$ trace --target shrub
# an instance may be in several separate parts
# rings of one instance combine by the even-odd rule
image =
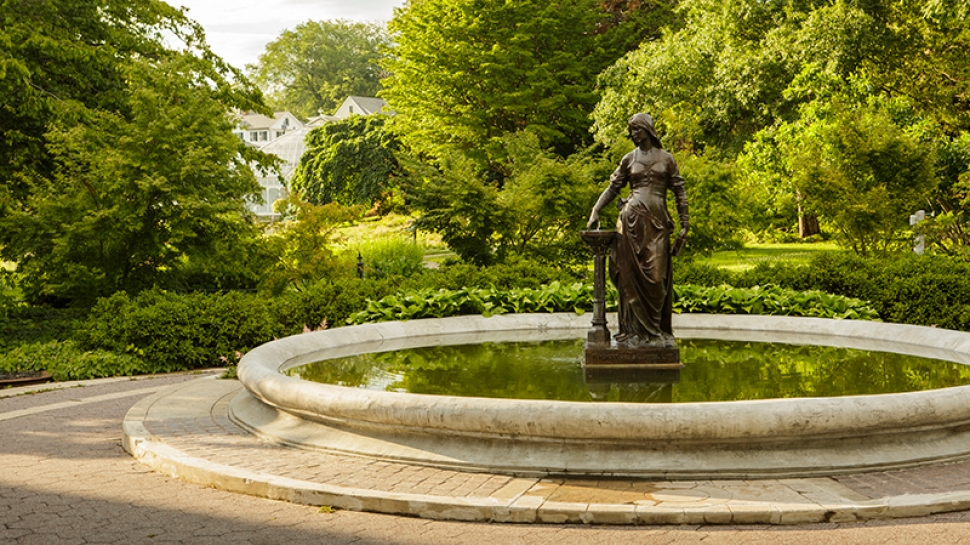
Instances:
[[[731,276],[731,284],[742,287],[771,283],[793,290],[814,290],[867,300],[885,321],[921,325],[933,325],[960,330],[970,330],[970,282],[970,263],[956,258],[941,256],[918,256],[909,253],[886,257],[865,258],[846,252],[827,252],[814,257],[807,265],[797,266],[763,263],[749,271]]]
[[[75,338],[83,349],[99,349],[142,357],[153,372],[165,372],[235,363],[239,354],[282,334],[282,328],[272,317],[265,300],[253,295],[237,293],[217,294],[176,294],[152,290],[133,297],[120,293],[100,300],[75,333]]]
[[[388,296],[380,300],[369,301],[365,310],[351,316],[349,322],[356,324],[371,322],[425,318],[437,318],[461,315],[542,312],[584,312],[592,309],[593,289],[591,284],[575,283],[570,285],[552,284],[535,289],[530,288],[506,290],[469,288],[458,290],[419,290]],[[675,287],[674,313],[757,314],[878,320],[877,311],[863,301],[817,291],[798,292],[774,286],[743,288],[679,285]],[[607,291],[607,308],[615,311],[617,295],[613,288]]]
[[[479,267],[468,264],[454,264],[432,272],[424,280],[426,288],[441,288],[454,290],[473,287],[482,288],[493,287],[499,289],[526,288],[538,288],[543,285],[558,282],[568,284],[575,282],[578,276],[569,269],[522,259],[511,259],[504,263],[486,267]]]
[[[113,376],[128,376],[153,372],[141,358],[126,354],[120,354],[103,350],[84,351],[73,341],[55,341],[24,344],[0,356],[0,372],[35,371],[47,370],[56,381],[81,380]]]
[[[715,286],[725,284],[733,284],[734,276],[728,271],[712,265],[703,264],[691,259],[682,259],[677,260],[674,266],[674,278],[675,285],[686,284],[691,284],[705,286]]]
[[[6,310],[6,318],[0,311],[0,353],[14,348],[22,344],[47,342],[55,340],[66,340],[70,338],[77,321],[85,316],[86,311],[82,309],[61,309],[15,305],[10,305]]]
[[[364,309],[369,299],[379,299],[402,289],[402,285],[406,280],[400,277],[392,277],[383,279],[346,279],[328,283],[321,282],[300,293],[289,293],[282,297],[266,301],[273,318],[280,327],[282,335],[295,334],[301,332],[305,326],[313,330],[324,324],[331,327],[345,324],[350,315]]]

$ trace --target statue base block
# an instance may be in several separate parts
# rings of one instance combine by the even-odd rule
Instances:
[[[650,347],[632,348],[613,345],[587,343],[584,352],[584,366],[601,367],[606,366],[618,369],[626,368],[639,369],[665,369],[678,370],[684,367],[680,360],[679,347]]]

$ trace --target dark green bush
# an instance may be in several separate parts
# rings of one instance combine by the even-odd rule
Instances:
[[[84,351],[73,341],[55,341],[24,344],[0,356],[0,372],[35,371],[47,370],[56,381],[81,380],[114,376],[128,376],[148,373],[152,371],[142,359],[126,354],[120,354],[103,350]]]
[[[734,276],[728,271],[712,265],[703,264],[691,259],[678,259],[674,265],[674,279],[675,285],[684,284],[690,284],[703,286],[734,285]]]
[[[342,279],[332,282],[321,282],[302,292],[292,292],[271,300],[265,300],[276,322],[281,326],[281,330],[284,335],[299,333],[306,327],[310,329],[317,329],[325,322],[329,328],[345,324],[350,315],[363,309],[369,299],[380,299],[405,287],[413,284],[401,277],[391,277],[382,279]],[[420,286],[420,279],[415,279],[414,283]]]
[[[99,301],[75,332],[75,338],[83,349],[101,349],[143,358],[153,373],[223,365],[237,361],[239,354],[283,334],[283,328],[274,320],[265,300],[254,295],[238,293],[216,294],[179,294],[157,291],[147,291],[133,297],[120,293]]]
[[[525,260],[511,260],[505,263],[486,267],[479,267],[467,264],[459,264],[451,265],[425,275],[423,287],[438,289],[487,288],[493,287],[497,289],[528,288],[538,288],[543,285],[558,281],[562,284],[571,284],[579,278],[567,268],[552,266]]]
[[[70,338],[77,321],[86,315],[86,310],[71,308],[53,308],[9,305],[4,314],[0,314],[0,354],[23,344],[48,342],[56,340],[66,340]]]
[[[774,284],[798,291],[816,290],[869,301],[884,321],[921,325],[934,325],[951,329],[970,330],[970,263],[960,259],[943,256],[919,256],[909,253],[883,257],[864,258],[848,252],[830,252],[817,255],[807,264],[798,266],[763,263],[748,271],[730,276],[729,284],[740,287]]]

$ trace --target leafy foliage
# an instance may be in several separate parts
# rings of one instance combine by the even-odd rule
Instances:
[[[347,207],[334,203],[320,206],[302,201],[292,194],[286,201],[288,219],[274,226],[275,230],[266,237],[265,244],[268,252],[276,260],[266,273],[261,283],[262,288],[274,294],[279,294],[289,288],[302,290],[316,282],[349,273],[335,254],[331,244],[339,226],[358,217],[362,213],[359,207]]]
[[[736,153],[754,133],[788,116],[800,99],[784,93],[806,64],[816,64],[835,77],[845,77],[864,66],[865,61],[885,54],[885,19],[876,19],[881,3],[805,1],[793,2],[762,2],[755,0],[730,0],[723,2],[684,0],[679,7],[685,15],[685,26],[657,41],[647,41],[602,73],[600,80],[604,95],[594,112],[596,137],[601,141],[613,142],[625,133],[625,125],[631,111],[653,111],[674,149],[714,147]]]
[[[370,205],[384,194],[394,189],[394,178],[399,176],[399,167],[395,154],[398,148],[397,139],[385,131],[386,116],[372,115],[368,116],[352,116],[345,120],[325,124],[311,131],[306,138],[307,147],[293,176],[288,185],[289,190],[311,203],[320,205],[335,202],[345,205]]]
[[[686,249],[692,253],[701,253],[724,248],[739,248],[742,244],[741,228],[750,221],[746,216],[745,200],[738,186],[735,171],[731,166],[704,155],[692,155],[688,154],[677,158],[680,171],[685,178],[690,214],[690,232]],[[677,217],[673,199],[668,199],[671,217]]]
[[[842,110],[835,104],[834,120],[809,129],[811,137],[798,140],[799,148],[792,160],[796,183],[805,195],[806,204],[822,218],[830,218],[841,237],[852,249],[863,255],[871,251],[886,251],[896,243],[901,231],[908,228],[908,217],[918,203],[924,202],[934,184],[932,148],[925,147],[894,124],[886,113],[874,108]]]
[[[222,365],[235,362],[240,354],[283,334],[283,328],[274,318],[264,300],[251,295],[237,293],[219,294],[176,294],[150,290],[133,297],[120,293],[99,301],[75,331],[74,338],[81,348],[89,350],[107,350],[117,354],[125,354],[141,358],[152,372],[165,372]]]
[[[749,165],[762,161],[760,168],[752,169],[755,176],[761,171],[780,171],[790,179],[805,208],[834,227],[841,241],[860,254],[888,250],[896,244],[902,230],[908,230],[908,215],[925,201],[934,186],[934,147],[910,134],[921,129],[918,118],[907,127],[894,123],[893,116],[912,112],[899,103],[890,103],[862,93],[853,97],[841,92],[825,101],[813,101],[801,107],[801,116],[797,121],[779,126],[767,132],[772,135],[765,141],[749,147]],[[765,147],[773,158],[755,158]]]
[[[938,171],[941,177],[940,185],[933,196],[933,215],[917,226],[917,232],[924,234],[928,245],[932,248],[945,254],[961,256],[970,260],[970,132],[962,131],[958,137],[940,145],[938,153]]]
[[[0,353],[24,344],[38,343],[42,344],[54,341],[64,341],[70,339],[74,330],[76,321],[85,317],[84,309],[34,307],[21,304],[12,304],[0,311]]]
[[[365,277],[384,278],[390,276],[397,276],[410,277],[422,271],[424,264],[424,254],[422,249],[410,240],[403,237],[394,237],[390,238],[384,238],[361,244],[357,249],[362,257]]]
[[[598,98],[593,88],[596,74],[623,53],[624,44],[611,40],[609,27],[607,14],[596,0],[568,0],[556,3],[527,0],[517,1],[428,0],[409,3],[397,11],[389,26],[395,42],[394,54],[382,61],[389,74],[382,94],[398,114],[392,122],[406,144],[416,152],[439,160],[460,151],[481,168],[501,157],[501,150],[496,148],[493,139],[524,130],[536,134],[543,149],[552,146],[564,156],[588,142],[588,114]]]
[[[87,351],[80,349],[74,341],[54,341],[22,345],[0,356],[0,372],[38,371],[47,370],[55,381],[82,380],[115,376],[127,376],[150,373],[154,371],[139,358],[129,354],[123,354],[102,350],[93,350]]]
[[[388,45],[388,38],[382,26],[375,24],[337,20],[325,21],[308,21],[291,30],[286,30],[266,46],[265,52],[260,55],[257,64],[248,66],[254,78],[267,94],[274,108],[289,111],[305,118],[332,113],[347,96],[375,96],[381,87],[380,79],[384,75],[377,63],[384,55],[382,49]]]
[[[437,318],[468,314],[481,314],[485,316],[508,313],[553,312],[584,312],[592,309],[593,285],[578,283],[567,285],[554,283],[537,289],[516,289],[505,291],[493,289],[423,290],[392,295],[377,301],[369,301],[365,310],[351,316],[349,323],[356,324],[371,322],[425,318]],[[675,285],[674,311],[692,313],[781,315],[874,320],[878,319],[878,313],[864,301],[818,291],[798,292],[774,286],[743,288]],[[616,292],[611,287],[607,296],[607,307],[613,311],[616,307]]]
[[[418,227],[440,233],[444,242],[464,260],[479,266],[503,261],[512,256],[570,264],[586,257],[587,252],[576,233],[584,227],[587,214],[599,191],[598,185],[607,178],[612,166],[602,158],[577,153],[564,160],[541,149],[538,137],[528,131],[506,136],[497,140],[505,157],[502,167],[507,176],[501,184],[478,176],[471,160],[458,153],[442,160],[440,168],[410,162],[406,193],[411,206],[421,213],[417,222]]]
[[[777,286],[770,286],[747,288],[733,288],[729,286],[708,287],[688,285],[675,286],[674,312],[680,313],[747,314],[770,315],[809,316],[825,318],[848,319],[879,320],[879,315],[869,304],[861,300],[830,294],[816,290],[800,292],[784,289]]]
[[[245,217],[245,199],[258,189],[248,161],[269,165],[268,159],[231,136],[230,109],[263,109],[259,93],[240,74],[210,53],[200,28],[165,3],[146,0],[132,2],[57,0],[43,3],[12,1],[5,2],[0,37],[4,63],[0,75],[0,178],[7,180],[0,195],[0,254],[17,265],[24,294],[31,301],[87,303],[118,290],[138,291],[154,285],[171,286],[181,283],[181,272],[191,260],[211,257],[217,249],[251,235],[253,227]],[[180,40],[178,51],[165,47],[165,40]]]
[[[491,288],[469,288],[458,290],[420,290],[416,292],[388,296],[378,301],[369,301],[365,310],[351,316],[347,323],[356,324],[394,320],[405,320],[423,318],[436,318],[470,314],[481,314],[485,316],[508,313],[555,312],[573,311],[580,313],[592,307],[592,286],[577,283],[566,286],[556,283],[536,289],[516,289],[502,291]]]
[[[741,273],[732,273],[721,270],[714,274],[702,267],[683,268],[685,281],[703,282],[705,278],[712,284],[728,283],[736,286],[751,287],[769,282],[794,290],[820,290],[825,292],[868,301],[883,321],[920,325],[932,325],[955,330],[970,331],[970,288],[966,281],[970,274],[970,263],[958,258],[918,256],[911,254],[864,258],[848,252],[829,252],[815,257],[806,265],[793,266],[789,264],[762,263],[752,270]]]

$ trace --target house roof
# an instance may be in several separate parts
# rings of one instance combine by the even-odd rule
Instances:
[[[387,106],[387,102],[380,98],[372,97],[349,96],[347,100],[351,100],[363,110],[362,114],[366,115],[378,113],[382,113],[382,110]]]
[[[253,112],[245,112],[239,117],[238,126],[247,130],[261,130],[278,129],[282,128],[285,120],[292,120],[286,124],[290,127],[297,128],[304,126],[297,118],[287,111],[281,111],[279,112],[274,112],[274,116],[271,118],[261,114]]]
[[[340,119],[331,115],[326,115],[322,114],[317,116],[309,118],[305,126],[312,128],[331,122],[337,121]]]

